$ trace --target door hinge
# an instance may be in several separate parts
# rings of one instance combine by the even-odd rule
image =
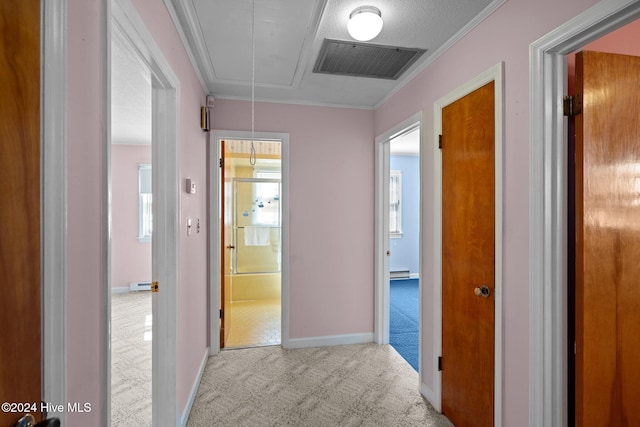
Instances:
[[[582,95],[575,95],[573,96],[566,96],[563,101],[563,112],[564,116],[573,117],[577,115],[582,113]]]
[[[156,293],[159,292],[159,282],[157,281],[152,281],[151,285],[151,289],[152,293]]]
[[[219,311],[219,318],[222,319],[223,319],[224,315],[224,311],[225,310],[221,309]]]
[[[224,164],[224,160],[225,159],[221,158],[219,160],[219,167],[222,168],[223,168]]]
[[[438,371],[442,371],[442,356],[439,356],[438,359]]]
[[[438,148],[441,149],[442,149],[443,139],[443,137],[440,133],[438,140],[439,138],[438,144]]]

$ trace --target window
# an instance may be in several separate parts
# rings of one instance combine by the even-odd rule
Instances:
[[[402,234],[402,172],[398,170],[392,170],[390,173],[390,183],[389,187],[390,193],[390,201],[389,230],[392,238],[399,238]]]
[[[142,242],[150,242],[152,238],[153,219],[152,214],[152,169],[151,164],[139,164],[138,177],[139,211],[139,232],[138,239]]]

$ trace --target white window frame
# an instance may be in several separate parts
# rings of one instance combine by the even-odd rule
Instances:
[[[139,206],[138,213],[138,240],[141,242],[152,242],[152,233],[147,234],[144,230],[145,229],[144,225],[146,221],[145,216],[148,215],[152,215],[152,209],[145,211],[144,207],[145,203],[143,199],[143,195],[148,195],[152,196],[152,193],[142,193],[142,171],[151,171],[152,165],[149,163],[140,163],[138,166],[138,202]],[[153,225],[153,216],[151,219]]]
[[[391,170],[390,172],[389,195],[389,211],[390,213],[389,230],[391,238],[402,238],[402,170]],[[392,222],[393,215],[391,214],[392,210],[392,204],[397,203],[396,227],[392,230]],[[396,180],[396,191],[397,199],[395,202],[392,197],[393,191],[393,185],[394,177]]]

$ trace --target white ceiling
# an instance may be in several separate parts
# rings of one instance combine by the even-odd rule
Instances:
[[[209,94],[219,98],[252,99],[252,28],[255,28],[255,100],[368,108],[376,107],[469,30],[502,4],[506,0],[255,0],[255,9],[251,8],[254,0],[165,0],[193,61],[203,85]],[[323,39],[351,40],[346,28],[350,11],[365,4],[375,6],[381,10],[384,25],[381,34],[369,42],[382,45],[428,49],[398,80],[388,80],[312,73]]]
[[[151,111],[152,97],[151,72],[118,31],[113,31],[111,47],[111,141],[115,144],[131,144],[135,145],[151,143],[152,121]]]
[[[420,149],[420,127],[416,127],[390,140],[390,155],[397,155],[412,156],[419,155]]]
[[[165,0],[205,91],[216,98],[239,99],[252,99],[252,78],[255,78],[255,100],[373,109],[379,105],[434,60],[451,45],[507,0],[255,0],[255,74],[252,73],[252,42],[253,0]],[[428,50],[397,80],[318,74],[312,72],[324,39],[351,40],[346,28],[350,11],[361,5],[373,5],[380,9],[384,23],[382,33],[368,43]],[[112,142],[118,144],[149,144],[151,140],[151,72],[116,29],[112,36],[111,59]],[[393,149],[408,153],[417,150],[405,146],[396,141]]]

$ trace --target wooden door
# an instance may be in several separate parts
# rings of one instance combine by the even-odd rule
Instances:
[[[3,90],[0,105],[0,185],[2,189],[0,200],[0,403],[33,403],[37,410],[14,412],[17,407],[3,408],[0,412],[0,427],[12,426],[24,412],[30,412],[39,419],[38,409],[41,401],[41,328],[40,186],[40,2],[36,0],[5,0],[0,2],[0,86]]]
[[[226,141],[221,141],[222,164],[221,167],[221,193],[222,213],[221,236],[221,307],[222,311],[221,322],[220,347],[223,348],[227,340],[231,327],[231,293],[233,252],[234,248],[233,237],[233,207],[232,203],[233,197],[232,178],[233,172],[231,162],[229,155],[229,145]]]
[[[476,427],[493,426],[494,412],[494,304],[495,252],[495,162],[494,158],[495,130],[494,82],[491,82],[444,108],[442,112],[442,348],[442,412],[458,427],[472,426]],[[484,285],[490,294],[485,295],[480,292]]]
[[[640,77],[640,57],[584,51],[578,54],[576,60],[576,93],[582,96],[583,110],[576,118],[576,426],[640,426],[640,412],[636,409],[640,398]]]

